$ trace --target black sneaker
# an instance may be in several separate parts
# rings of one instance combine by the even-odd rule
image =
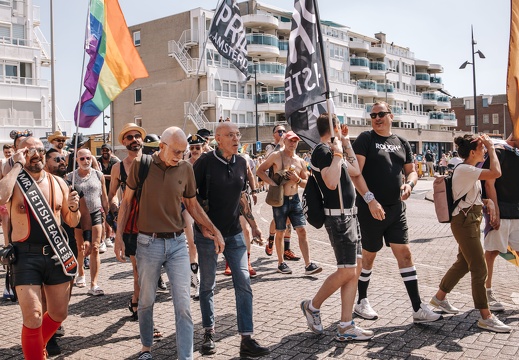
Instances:
[[[60,355],[61,353],[61,349],[58,344],[56,339],[57,339],[56,335],[53,335],[48,342],[46,346],[46,350],[49,356],[53,356]]]
[[[55,333],[56,336],[61,337],[65,335],[65,329],[63,325],[61,325]]]
[[[214,332],[210,331],[206,331],[204,334],[204,337],[201,349],[201,354],[204,355],[210,355],[216,353],[216,346],[214,340]]]
[[[318,266],[314,263],[312,262],[306,267],[305,268],[305,275],[310,275],[319,273],[322,271],[322,267]]]
[[[245,337],[247,338],[242,339],[240,347],[240,357],[258,357],[267,355],[271,352],[267,347],[263,347],[258,344],[258,342],[250,337]]]
[[[158,289],[163,290],[167,290],[167,286],[162,277],[162,275],[160,275],[158,281]]]
[[[138,360],[152,360],[153,358],[150,352],[151,351],[144,351],[139,354]]]
[[[290,269],[286,263],[287,262],[282,262],[278,267],[277,273],[278,272],[284,274],[292,274],[292,270]]]

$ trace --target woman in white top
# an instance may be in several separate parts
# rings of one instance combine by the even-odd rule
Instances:
[[[492,142],[487,135],[476,136],[470,134],[455,139],[459,155],[465,160],[455,168],[452,181],[453,200],[463,198],[452,213],[451,229],[456,240],[459,245],[457,259],[441,280],[438,291],[429,302],[435,307],[447,313],[455,314],[460,311],[447,301],[446,296],[465,275],[470,271],[474,307],[480,311],[481,317],[478,321],[478,327],[497,332],[508,332],[512,329],[503,323],[490,312],[485,287],[487,268],[480,238],[480,228],[483,205],[492,219],[496,216],[494,203],[489,199],[481,199],[481,180],[495,179],[501,176],[501,169]],[[488,153],[490,160],[490,168],[486,170],[475,166],[484,161],[485,153]]]

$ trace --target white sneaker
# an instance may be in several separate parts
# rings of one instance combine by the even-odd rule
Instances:
[[[428,307],[425,303],[422,302],[418,311],[413,311],[413,322],[416,323],[424,323],[431,322],[439,320],[443,318],[441,314],[436,313],[430,309]]]
[[[194,300],[199,300],[200,285],[199,274],[200,273],[196,273],[196,275],[193,271],[191,274],[191,286],[195,288],[195,293],[193,297]]]
[[[505,309],[504,305],[498,301],[492,289],[487,289],[486,294],[487,292],[487,297],[489,308],[489,310],[494,311],[504,311]]]
[[[113,242],[111,238],[106,238],[104,241],[105,244],[107,248],[112,248],[114,247]]]
[[[370,330],[366,330],[356,326],[353,321],[352,324],[343,328],[339,324],[337,328],[336,340],[341,342],[349,340],[354,340],[358,341],[369,340],[374,336],[374,332]]]
[[[354,313],[361,317],[365,319],[372,320],[374,320],[378,318],[378,314],[374,311],[370,304],[368,299],[366,298],[365,298],[360,301],[360,304],[355,304],[354,309]]]
[[[309,308],[310,300],[305,300],[301,302],[300,306],[303,313],[306,318],[308,327],[311,331],[317,334],[322,334],[323,332],[323,327],[321,321],[320,315],[320,311],[319,310],[315,311],[313,311]]]
[[[477,324],[480,328],[491,331],[502,333],[506,333],[511,331],[511,327],[510,327],[506,325],[498,319],[495,315],[491,314],[490,318],[485,319],[481,318],[479,319]]]
[[[102,254],[106,252],[107,250],[107,246],[104,241],[100,244],[99,249],[99,253]]]
[[[437,308],[446,313],[453,314],[458,314],[460,310],[450,304],[447,299],[441,300],[440,300],[435,296],[433,296],[430,301],[430,303],[433,307]]]

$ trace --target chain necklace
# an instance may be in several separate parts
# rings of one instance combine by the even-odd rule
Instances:
[[[43,171],[43,174],[39,180],[36,180],[36,184],[40,184],[46,177],[46,173],[47,172]]]

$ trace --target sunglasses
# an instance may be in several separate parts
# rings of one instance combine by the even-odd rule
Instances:
[[[386,112],[382,111],[381,111],[377,113],[370,113],[371,120],[372,119],[376,119],[377,115],[380,118],[382,118],[386,116],[387,114],[391,114],[391,112],[387,111]]]
[[[40,153],[38,154],[42,155],[46,153],[46,150],[43,148],[31,148],[27,150],[27,155],[30,156],[34,156],[36,153]]]
[[[200,150],[201,148],[202,147],[198,145],[196,146],[190,146],[190,150]]]
[[[60,157],[58,156],[54,158],[54,160],[56,163],[60,163],[61,161],[66,162],[66,158],[64,157]]]
[[[80,157],[79,160],[82,161],[88,160],[86,161],[88,161],[92,158],[89,156],[85,157]]]
[[[124,137],[126,139],[129,141],[132,141],[134,139],[141,139],[142,137],[140,133],[139,133],[132,135],[133,134],[129,134]]]
[[[281,137],[285,132],[286,134],[286,130],[277,130],[277,132]]]
[[[65,141],[65,139],[55,139],[53,140],[60,143],[64,143]]]

